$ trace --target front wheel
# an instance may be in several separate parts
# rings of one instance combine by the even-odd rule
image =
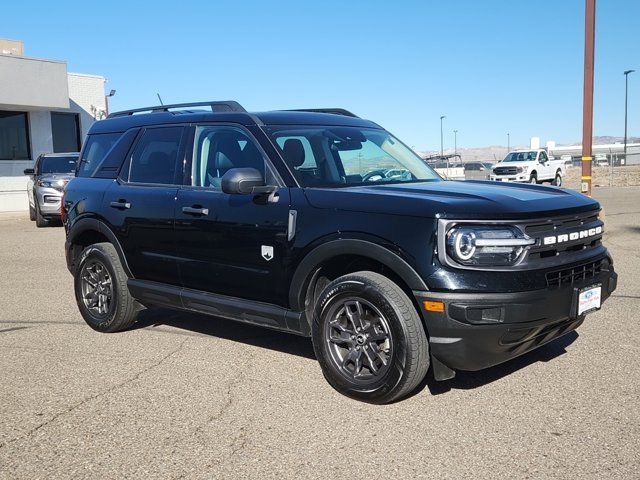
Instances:
[[[560,171],[557,171],[554,179],[552,182],[553,185],[558,187],[562,186],[562,176]]]
[[[410,394],[424,378],[430,363],[427,337],[417,311],[405,292],[389,279],[376,273],[364,271],[342,276],[330,283],[321,294],[315,308],[312,332],[314,349],[325,378],[338,392],[356,399],[379,404],[391,402]]]
[[[33,206],[32,207],[30,203],[29,206],[29,218],[31,221],[35,221],[36,219],[36,212]]]
[[[131,295],[127,286],[127,277],[114,246],[109,243],[97,243],[87,247],[81,254],[74,277],[74,281],[76,301],[83,318],[90,327],[97,331],[109,333],[127,329],[135,323],[140,306]]]
[[[35,204],[35,215],[36,227],[41,228],[49,226],[50,222],[41,214],[39,206],[37,202]]]
[[[534,184],[538,184],[537,177],[536,173],[532,173],[529,180],[529,183]]]

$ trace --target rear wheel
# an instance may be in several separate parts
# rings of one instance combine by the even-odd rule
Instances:
[[[533,184],[537,184],[537,175],[535,172],[531,174],[529,181],[529,183]]]
[[[126,329],[135,324],[140,306],[131,295],[127,286],[127,277],[114,246],[107,242],[90,245],[81,254],[75,274],[74,283],[77,304],[84,319],[90,327],[97,331],[110,333]]]
[[[558,170],[555,175],[555,177],[553,181],[552,180],[552,184],[559,187],[562,186],[562,177],[561,172],[562,171]]]
[[[427,337],[417,311],[403,290],[387,278],[376,273],[366,271],[345,275],[331,282],[320,295],[315,309],[312,330],[314,349],[326,380],[340,393],[361,400],[373,403],[388,403],[411,393],[424,378],[430,363]]]

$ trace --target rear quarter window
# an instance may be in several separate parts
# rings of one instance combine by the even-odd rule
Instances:
[[[88,136],[81,154],[78,166],[77,173],[77,177],[90,177],[94,175],[100,167],[106,155],[111,149],[123,133],[107,133],[105,134],[93,134]]]

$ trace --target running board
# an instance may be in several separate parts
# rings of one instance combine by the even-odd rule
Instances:
[[[310,336],[310,328],[305,316],[300,312],[296,312],[276,305],[206,292],[150,281],[135,279],[128,279],[127,284],[131,295],[143,304],[150,304],[191,311],[282,331],[308,337]]]

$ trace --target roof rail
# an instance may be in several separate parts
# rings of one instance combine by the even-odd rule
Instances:
[[[289,111],[310,112],[321,113],[325,113],[352,117],[361,118],[351,112],[345,109],[339,108],[306,108],[304,109],[298,109],[286,110]]]
[[[145,112],[155,113],[158,112],[167,112],[171,109],[180,108],[202,106],[209,106],[212,112],[247,112],[237,101],[208,101],[206,102],[200,102],[176,104],[162,105],[133,109],[120,111],[109,114],[107,118],[111,118],[132,115],[136,113]]]

